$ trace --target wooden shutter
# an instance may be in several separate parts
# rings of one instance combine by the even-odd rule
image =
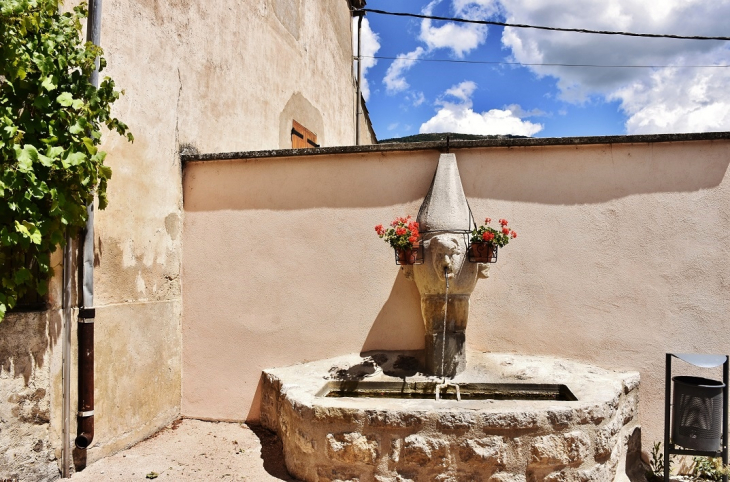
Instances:
[[[312,132],[303,126],[294,119],[291,133],[292,145],[292,149],[319,147],[317,143],[317,136]]]

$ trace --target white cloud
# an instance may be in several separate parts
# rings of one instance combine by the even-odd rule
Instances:
[[[419,45],[414,51],[404,54],[399,54],[389,67],[383,80],[389,95],[406,90],[409,86],[404,75],[416,62],[404,60],[406,58],[418,59],[438,49],[448,49],[454,57],[461,58],[484,43],[487,37],[488,29],[486,25],[445,22],[439,21],[436,27],[430,19],[422,19],[418,39],[426,44],[426,49]],[[452,0],[451,9],[454,16],[478,20],[485,20],[499,11],[499,4],[494,0]],[[425,15],[432,15],[434,7],[442,2],[442,0],[432,0],[421,12]]]
[[[399,127],[399,123],[397,122],[387,125],[389,126],[386,128],[390,131],[397,129]]]
[[[668,67],[648,68],[578,68],[555,66],[532,66],[532,70],[539,76],[556,77],[561,99],[578,103],[594,98],[619,101],[622,109],[629,118],[625,126],[628,133],[691,132],[711,130],[730,130],[726,89],[730,76],[727,68],[701,69]],[[644,0],[583,0],[577,9],[574,2],[566,0],[502,0],[506,22],[565,27],[656,33],[715,36],[726,35],[726,20],[730,14],[730,2],[711,0],[663,0],[659,2],[648,2]],[[730,60],[730,53],[725,42],[638,38],[551,32],[528,29],[505,28],[502,39],[503,44],[510,49],[514,59],[523,63],[588,64],[674,66],[727,64]]]
[[[455,97],[463,102],[469,102],[474,91],[476,90],[477,86],[473,81],[464,81],[459,84],[455,85],[445,91],[444,96],[451,96]]]
[[[413,51],[408,53],[398,55],[396,60],[393,61],[387,70],[383,82],[386,86],[386,89],[389,94],[392,94],[406,90],[410,86],[402,75],[414,65],[416,59],[420,58],[426,51],[420,46]]]
[[[656,71],[651,75],[617,90],[609,95],[609,99],[620,101],[622,110],[627,114],[626,130],[632,134],[647,134],[673,132],[701,132],[730,130],[730,99],[727,95],[727,87],[730,83],[730,72],[726,69],[693,69],[689,72],[677,69],[662,69]]]
[[[425,97],[423,93],[423,92],[418,91],[420,92],[415,92],[409,95],[408,98],[412,103],[413,107],[417,107],[421,105],[426,101]]]
[[[373,58],[380,48],[379,38],[378,34],[372,31],[367,18],[363,18],[360,33],[362,44],[361,48],[362,64],[361,91],[366,102],[369,98],[370,92],[369,84],[366,75],[368,70],[377,64],[377,59]],[[358,19],[353,17],[353,55],[357,56],[357,25]],[[353,64],[354,74],[357,78],[357,62]]]
[[[543,129],[543,125],[522,120],[518,115],[525,112],[517,105],[508,106],[505,110],[495,109],[479,113],[474,111],[471,97],[477,86],[473,81],[465,81],[448,89],[443,96],[457,99],[457,103],[441,99],[436,102],[440,107],[435,116],[421,125],[419,132],[424,133],[450,132],[483,135],[518,135],[531,136]]]

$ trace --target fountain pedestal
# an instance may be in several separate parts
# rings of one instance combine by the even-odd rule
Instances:
[[[444,296],[422,296],[421,302],[425,325],[425,368],[427,373],[445,377],[453,377],[462,372],[466,367],[465,339],[466,321],[468,317],[469,301],[469,295],[450,295],[446,308],[446,317],[444,317]]]

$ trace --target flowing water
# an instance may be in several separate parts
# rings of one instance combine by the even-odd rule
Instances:
[[[449,287],[448,272],[448,268],[444,266],[445,292],[444,317],[442,331],[442,349],[441,366],[440,375],[444,378],[444,359],[445,355],[446,333],[446,329],[448,309],[448,295]],[[443,382],[445,384],[445,377]]]

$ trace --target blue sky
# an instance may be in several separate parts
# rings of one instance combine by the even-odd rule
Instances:
[[[730,79],[730,69],[688,67],[730,64],[728,42],[613,37],[441,22],[368,13],[363,25],[363,55],[429,60],[443,59],[493,62],[626,65],[652,65],[656,68],[600,68],[450,63],[364,58],[366,86],[365,93],[369,111],[378,139],[411,135],[421,132],[461,132],[479,134],[512,134],[545,137],[719,131],[730,130],[730,98],[726,92]],[[730,2],[714,0],[663,0],[658,5],[642,0],[583,0],[578,9],[572,0],[368,0],[367,8],[548,26],[688,35],[727,36],[725,20],[730,14]]]

